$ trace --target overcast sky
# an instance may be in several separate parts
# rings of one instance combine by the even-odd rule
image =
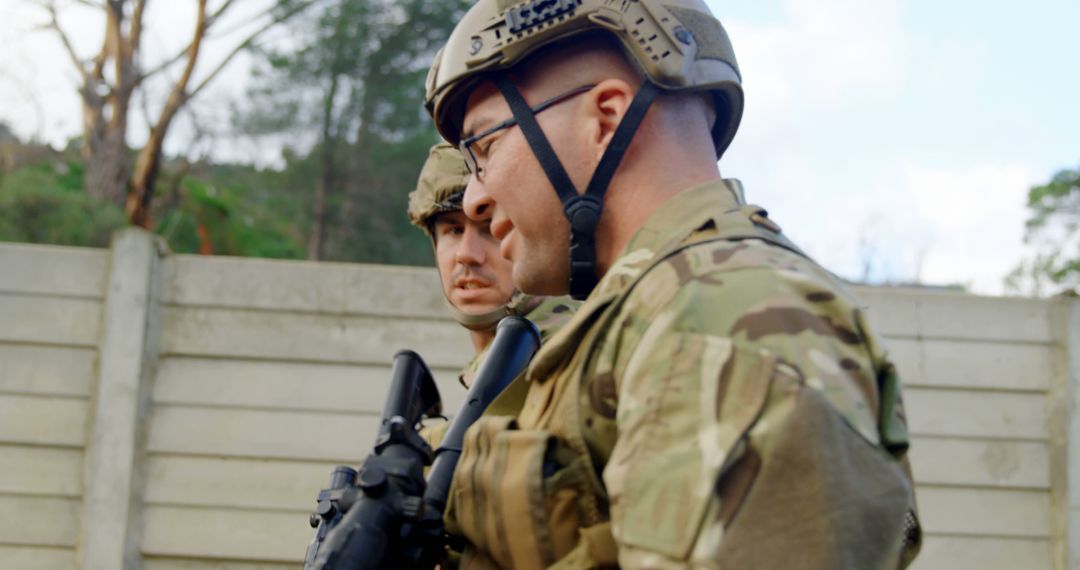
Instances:
[[[742,128],[720,166],[724,175],[743,179],[750,201],[766,206],[788,234],[827,267],[846,277],[939,284],[960,283],[986,295],[1002,293],[1002,277],[1022,259],[1026,189],[1049,179],[1059,169],[1080,167],[1080,75],[1075,72],[1080,51],[1080,2],[1073,0],[775,0],[707,0],[728,29],[737,52],[747,94],[747,107]],[[0,117],[23,135],[59,144],[79,131],[79,109],[72,66],[52,34],[34,29],[44,18],[31,0],[0,0],[0,37],[6,55],[0,61]],[[192,26],[194,0],[152,1],[150,46],[157,53],[171,53],[182,45]],[[198,101],[202,114],[227,119],[228,102],[242,96],[249,67],[242,59]],[[91,54],[100,37],[101,20],[92,12],[73,10],[63,20],[82,53]],[[273,155],[273,148],[252,149],[227,142],[213,149],[218,157]],[[249,21],[266,0],[248,0],[247,12],[234,14],[237,26]],[[210,54],[220,56],[232,46],[227,37],[212,44]],[[186,133],[181,129],[168,147],[183,148]]]

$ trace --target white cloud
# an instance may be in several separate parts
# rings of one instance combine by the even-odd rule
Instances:
[[[1000,294],[1003,288],[1002,279],[1024,255],[1023,234],[1027,189],[1039,182],[1045,175],[1029,165],[1018,164],[980,164],[958,169],[929,168],[913,165],[908,166],[905,181],[906,190],[912,198],[915,211],[933,233],[934,240],[925,259],[924,278],[931,282],[970,281],[974,292]]]
[[[962,283],[980,293],[1001,294],[1003,277],[1024,257],[1022,239],[1026,190],[1047,175],[1024,160],[1002,165],[983,160],[921,152],[921,142],[934,131],[951,127],[917,111],[908,101],[924,87],[924,74],[949,78],[953,91],[971,91],[978,72],[963,67],[971,58],[941,58],[926,72],[916,54],[922,40],[907,26],[905,4],[899,0],[783,0],[781,17],[765,24],[726,20],[743,72],[748,103],[741,133],[721,165],[724,174],[744,179],[750,199],[768,207],[790,236],[824,265],[845,277],[889,281],[919,281],[932,284]],[[910,117],[925,123],[902,125],[917,134],[910,141],[896,139],[894,117]],[[965,150],[977,149],[983,141],[971,141]]]
[[[918,282],[935,285],[962,284],[981,294],[1003,294],[1003,279],[1029,251],[1022,243],[1027,190],[1045,177],[1039,169],[1024,163],[1001,164],[981,163],[952,167],[930,166],[905,158],[896,159],[858,186],[841,188],[802,161],[778,159],[780,173],[765,173],[766,191],[748,189],[751,201],[760,201],[772,210],[788,235],[825,266],[846,278],[894,282]]]
[[[841,110],[868,97],[888,97],[905,81],[911,64],[907,57],[909,41],[903,25],[902,3],[898,0],[784,0],[783,21],[763,25],[749,24],[736,20],[725,22],[733,41],[743,74],[748,101],[746,124],[749,136],[775,135],[788,129],[808,113]]]

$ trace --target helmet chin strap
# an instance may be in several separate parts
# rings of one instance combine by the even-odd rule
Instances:
[[[660,92],[656,85],[647,80],[642,85],[612,137],[592,177],[584,194],[579,194],[538,123],[532,110],[520,92],[507,75],[498,73],[492,79],[506,100],[529,145],[559,197],[571,227],[569,282],[570,295],[577,300],[586,299],[598,282],[598,277],[595,234],[602,212],[604,195],[648,109]]]
[[[508,313],[505,306],[501,306],[491,311],[480,314],[472,314],[464,312],[457,308],[447,299],[446,304],[453,316],[454,320],[464,327],[472,331],[479,332],[493,331],[500,320],[509,314]]]
[[[447,299],[446,304],[456,321],[465,328],[477,332],[490,332],[494,331],[499,321],[510,315],[524,316],[534,309],[543,301],[543,297],[529,295],[516,290],[508,303],[482,314],[471,314],[460,310]]]

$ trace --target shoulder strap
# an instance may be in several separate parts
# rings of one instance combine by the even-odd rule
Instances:
[[[713,221],[714,227],[695,232],[674,246],[660,253],[631,283],[624,292],[605,309],[605,320],[618,311],[612,311],[623,304],[631,292],[646,275],[673,256],[691,247],[707,243],[726,241],[738,242],[753,239],[758,239],[812,261],[810,257],[782,234],[779,226],[769,218],[766,209],[753,205],[743,205],[738,208],[726,211]]]
[[[782,234],[781,228],[768,217],[768,213],[764,208],[750,204],[724,212],[718,219],[717,228],[693,234],[675,247],[657,258],[654,267],[672,255],[693,245],[715,241],[742,241],[750,239],[758,239],[787,250],[807,259],[811,258]]]

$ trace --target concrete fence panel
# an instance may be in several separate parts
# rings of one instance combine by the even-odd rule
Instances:
[[[456,409],[464,395],[455,374],[473,352],[464,331],[448,318],[433,269],[167,255],[149,235],[133,230],[118,234],[111,251],[0,244],[0,451],[9,467],[0,471],[0,567],[53,569],[250,570],[296,568],[312,535],[306,519],[334,464],[356,464],[370,450],[388,385],[392,354],[403,347],[420,351],[435,372],[448,410]],[[913,442],[912,461],[927,540],[916,569],[1074,569],[1080,544],[1080,424],[1074,411],[1080,377],[1080,301],[989,298],[912,289],[857,288],[871,321],[882,331],[904,379]]]
[[[84,489],[83,467],[88,436],[91,396],[95,388],[95,370],[110,255],[108,251],[1,244],[0,249],[0,457],[4,458],[0,470],[0,567],[42,569],[75,568]]]

